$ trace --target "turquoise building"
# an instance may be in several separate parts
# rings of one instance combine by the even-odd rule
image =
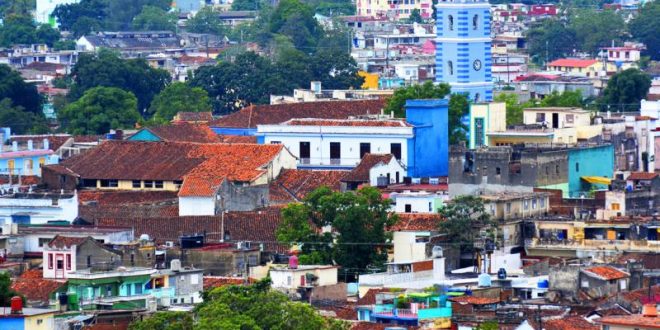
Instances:
[[[491,28],[490,5],[486,0],[440,0],[436,6],[437,11],[436,66],[436,76],[434,80],[438,83],[445,82],[451,85],[452,93],[467,93],[472,101],[477,102],[492,101],[493,95],[493,88],[491,66]]]
[[[606,189],[606,186],[590,184],[584,179],[590,177],[597,177],[612,178],[614,173],[614,147],[610,144],[596,146],[572,148],[568,149],[568,187],[569,197],[574,198],[578,198],[582,195],[589,198],[588,194],[591,188],[602,189]]]

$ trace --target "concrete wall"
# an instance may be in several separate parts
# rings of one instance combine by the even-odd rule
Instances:
[[[389,164],[379,165],[372,167],[369,173],[370,181],[370,185],[375,187],[378,186],[378,177],[387,177],[389,173],[390,183],[398,183],[403,182],[403,177],[407,176],[407,172],[398,161],[393,157]],[[398,172],[398,182],[396,181]]]
[[[561,267],[556,267],[550,270],[549,279],[549,290],[561,292],[563,296],[570,297],[576,294],[578,290],[579,286],[579,266],[565,266]]]
[[[249,250],[219,249],[212,250],[191,249],[184,251],[184,255],[180,257],[172,255],[172,258],[181,258],[182,265],[193,265],[198,268],[203,269],[206,274],[218,276],[230,276],[244,273],[247,269],[245,263],[249,266],[255,266],[260,264],[260,253],[257,249]],[[168,254],[168,259],[171,257]]]
[[[53,194],[52,198],[11,198],[11,195],[0,199],[0,224],[8,224],[12,223],[12,215],[21,214],[29,214],[29,224],[45,224],[50,221],[64,221],[73,222],[78,216],[78,200],[77,193],[72,196],[68,195],[61,196],[69,198],[59,198],[57,194]]]
[[[311,300],[313,304],[316,301],[338,301],[345,302],[347,297],[347,283],[335,283],[337,284],[323,286],[313,287],[311,295]]]
[[[481,136],[484,145],[490,145],[489,139],[487,133],[490,132],[500,132],[506,130],[506,104],[504,103],[492,102],[494,103],[471,104],[470,106],[469,147],[472,149],[476,147],[476,131],[475,120],[479,119],[483,119],[484,126],[482,129],[483,134]]]
[[[416,242],[416,237],[429,237],[431,233],[425,232],[420,232],[418,236],[418,232],[411,232],[408,231],[404,232],[393,232],[394,256],[394,262],[408,262],[421,261],[426,259],[426,250],[427,242]]]
[[[210,216],[215,215],[216,201],[215,196],[203,197],[197,196],[193,197],[181,196],[178,198],[179,202],[179,216]]]
[[[113,252],[100,246],[94,242],[90,241],[87,241],[80,246],[78,248],[75,261],[76,263],[77,269],[84,269],[89,268],[87,261],[90,260],[92,268],[109,269],[113,268],[121,263],[121,254]]]

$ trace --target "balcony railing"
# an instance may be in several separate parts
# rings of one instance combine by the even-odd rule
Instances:
[[[556,250],[557,249],[574,250],[583,249],[587,250],[591,249],[629,251],[644,252],[660,252],[660,241],[638,240],[601,240],[587,239],[579,241],[580,240],[550,240],[534,238],[534,239],[526,241],[526,246],[532,248],[544,248]]]
[[[154,297],[159,299],[164,298],[170,298],[175,296],[175,288],[173,287],[163,287],[165,288],[160,288],[148,290],[145,293],[149,294]]]
[[[337,158],[315,157],[310,158],[300,158],[298,166],[337,166],[354,167],[360,162],[361,158]]]
[[[394,308],[390,305],[376,305],[374,309],[374,316],[378,317],[393,318],[416,319],[422,320],[426,319],[445,318],[450,318],[452,315],[450,307],[442,307],[419,309],[418,310],[399,308]]]
[[[360,285],[375,286],[380,286],[394,284],[396,283],[409,282],[421,280],[428,280],[433,278],[433,271],[432,270],[428,271],[413,272],[401,273],[379,273],[360,275],[359,280]]]

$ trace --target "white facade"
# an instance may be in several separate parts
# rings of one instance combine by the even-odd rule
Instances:
[[[431,233],[427,231],[399,231],[393,233],[393,241],[394,251],[393,262],[414,262],[426,260],[426,246],[430,238]]]
[[[179,197],[179,216],[202,216],[215,215],[215,196],[211,196],[205,197]]]
[[[419,64],[411,64],[403,63],[394,65],[395,71],[396,76],[405,80],[410,81],[418,81]]]
[[[386,121],[400,123],[400,126],[376,126],[380,123],[387,122],[380,120],[376,121],[370,120],[346,120],[346,126],[334,123],[325,123],[333,120],[318,120],[294,119],[294,121],[307,121],[307,125],[289,125],[291,121],[276,125],[258,125],[256,135],[263,138],[263,144],[283,144],[297,158],[299,166],[331,166],[354,167],[361,161],[361,146],[368,146],[368,153],[392,153],[392,147],[396,144],[400,149],[401,161],[405,167],[407,163],[407,140],[413,137],[413,127],[406,124],[402,121]],[[332,148],[336,148],[337,153],[333,155]]]
[[[656,101],[641,100],[641,104],[640,115],[643,116],[648,116],[652,118],[660,119],[660,100]],[[660,79],[657,88],[658,90],[656,94],[660,94]],[[660,121],[655,121],[656,124],[654,128],[660,127]],[[651,94],[651,92],[648,93]]]
[[[47,195],[35,193],[33,194],[28,193],[26,194],[16,194],[0,196],[0,224],[7,224],[14,223],[40,225],[46,224],[50,221],[64,221],[73,222],[78,216],[78,198],[77,193],[67,195],[47,194]]]
[[[58,5],[71,4],[80,2],[80,0],[36,0],[36,9],[34,13],[34,17],[37,22],[41,24],[49,24],[51,21],[51,16],[53,12]]]
[[[389,163],[390,164],[383,164],[381,163],[374,166],[370,169],[369,176],[369,181],[370,185],[374,187],[379,186],[378,182],[380,178],[389,177],[389,184],[402,182],[404,177],[407,176],[407,171],[397,159],[393,157]]]
[[[19,230],[19,234],[24,236],[25,253],[43,253],[44,249],[43,246],[52,240],[57,234],[73,237],[85,237],[90,236],[96,240],[105,244],[117,244],[130,242],[134,240],[134,234],[133,229],[129,228],[124,229],[104,230],[94,230],[94,226],[89,229],[81,227],[65,227],[57,228],[57,226],[51,227],[32,227]]]
[[[403,193],[394,193],[390,194],[390,199],[392,199],[395,204],[394,211],[398,213],[437,213],[439,208],[443,206],[443,201],[447,200],[449,196],[444,194],[436,194],[425,192],[405,192]]]
[[[53,247],[45,247],[43,253],[42,266],[44,278],[65,279],[68,273],[75,272],[77,269],[76,261],[77,253],[77,247],[73,245],[70,247],[65,247],[61,248]]]
[[[534,108],[524,109],[523,114],[523,121],[525,125],[536,124],[541,124],[545,123],[550,128],[569,128],[589,126],[591,125],[591,115],[589,111],[576,108],[558,108]]]
[[[324,286],[337,284],[337,276],[338,268],[334,266],[320,265],[300,265],[298,269],[284,268],[270,268],[270,275],[272,282],[272,287],[276,289],[297,289],[298,287],[311,286],[313,285],[307,282],[306,274],[312,274],[317,277],[317,279],[313,286]]]

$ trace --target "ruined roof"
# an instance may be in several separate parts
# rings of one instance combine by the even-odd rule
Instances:
[[[307,194],[320,187],[325,186],[335,191],[339,191],[341,187],[341,180],[350,172],[335,170],[308,170],[286,169],[281,171],[277,179],[271,182],[269,188],[269,196],[271,204],[285,204],[302,200]]]
[[[625,253],[618,257],[617,262],[624,265],[630,262],[638,262],[642,264],[645,269],[654,270],[660,270],[660,254],[649,252],[651,253]]]
[[[39,143],[40,146],[44,139],[47,139],[49,143],[49,149],[55,151],[56,151],[68,141],[73,136],[66,134],[57,134],[53,135],[24,135],[12,136],[9,140],[10,143],[15,141],[21,144],[27,143],[28,140],[31,140],[35,143]]]
[[[658,173],[640,172],[633,172],[625,179],[628,180],[651,180],[655,179],[658,175]]]
[[[91,204],[81,204],[79,207],[79,218],[87,222],[92,223],[97,219],[102,217],[115,218],[123,217],[128,218],[140,218],[169,217],[178,216],[179,213],[178,200],[172,201],[140,204],[136,203],[95,205]]]
[[[147,130],[164,141],[171,142],[185,142],[208,143],[216,143],[221,142],[220,138],[208,126],[203,124],[181,123],[174,124],[149,127],[144,129]]]
[[[256,136],[248,135],[218,135],[218,137],[221,141],[223,143],[239,143],[256,144],[257,142],[257,138]]]
[[[385,100],[381,99],[373,100],[337,101],[309,102],[273,105],[252,105],[244,108],[239,111],[213,121],[208,124],[213,127],[250,128],[255,128],[259,125],[272,124],[278,124],[294,118],[342,119],[347,119],[348,117],[369,114],[380,114],[385,104]]]
[[[392,290],[385,288],[372,288],[367,290],[367,291],[363,297],[358,299],[357,305],[359,306],[372,305],[376,304],[376,295],[379,293],[389,292]]]
[[[596,266],[588,268],[581,270],[586,274],[598,278],[602,280],[612,280],[626,278],[631,275],[627,273],[610,266]]]
[[[90,204],[95,204],[99,206],[112,205],[139,204],[172,201],[177,201],[177,192],[173,191],[134,191],[120,190],[114,191],[91,189],[89,190],[82,190],[78,191],[78,199],[81,205]]]
[[[359,164],[350,172],[346,176],[342,181],[345,182],[369,182],[369,176],[370,170],[374,167],[379,164],[389,164],[394,156],[391,154],[373,154],[369,153],[364,155]]]
[[[73,246],[79,246],[91,237],[72,237],[68,236],[56,235],[48,244],[49,247],[54,248],[52,247],[59,248],[69,248]]]
[[[632,327],[643,327],[647,329],[660,329],[660,317],[657,316],[653,317],[646,317],[640,314],[634,314],[636,315],[619,316],[621,315],[613,316],[608,316],[598,319],[597,322],[601,324],[608,325],[616,325]]]
[[[172,121],[175,122],[207,122],[213,120],[212,112],[178,112]]]
[[[204,290],[231,285],[240,285],[244,284],[244,279],[240,277],[231,277],[209,276],[203,276],[203,288]]]
[[[485,305],[496,304],[500,302],[500,298],[477,297],[471,296],[460,296],[458,297],[452,297],[448,299],[451,301],[457,303],[464,304],[481,305]]]
[[[398,220],[395,224],[386,230],[393,232],[396,231],[437,231],[442,218],[440,214],[432,213],[397,213]]]
[[[14,279],[11,285],[11,289],[15,291],[19,294],[25,297],[28,302],[38,302],[44,304],[48,304],[49,302],[50,295],[66,285],[66,281],[58,281],[46,279],[43,278],[43,272],[40,270],[30,270],[21,275],[21,277]]]

